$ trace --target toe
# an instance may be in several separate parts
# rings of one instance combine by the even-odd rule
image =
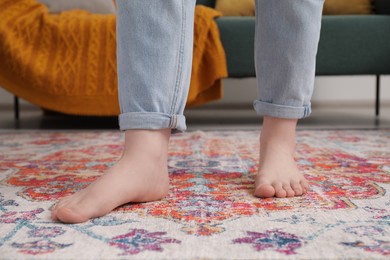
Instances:
[[[52,209],[53,210],[57,210],[62,207],[66,205],[67,205],[67,203],[71,200],[71,196],[69,196],[67,197],[62,199],[57,202]]]
[[[275,189],[275,196],[279,198],[285,198],[287,196],[287,192],[286,191],[283,187],[282,184],[278,183],[279,184],[275,184],[273,185]]]
[[[301,196],[303,194],[303,190],[300,183],[296,181],[291,181],[291,186],[295,194],[295,196]]]
[[[256,186],[254,194],[256,197],[265,198],[274,197],[275,195],[275,190],[273,186],[269,184],[265,183],[261,184],[256,185]]]
[[[66,203],[65,199],[64,199],[60,201],[55,204],[51,209],[51,219],[54,221],[59,221],[58,216],[57,218],[58,209],[59,209],[65,206],[66,204]]]
[[[57,203],[51,207],[51,211],[53,212],[57,210],[58,208],[58,204],[60,203]]]
[[[53,207],[52,211],[51,216],[54,221],[60,221],[64,223],[68,223],[71,224],[84,222],[88,220],[89,219],[82,216],[82,215],[77,213],[77,206],[79,203],[80,198],[76,196],[72,195],[65,198],[61,200]]]
[[[305,179],[301,181],[300,184],[302,188],[302,194],[306,194],[309,190],[309,184],[307,180]]]
[[[64,223],[73,224],[85,222],[90,219],[86,216],[83,216],[83,215],[75,211],[71,208],[64,208],[66,207],[58,209],[57,214],[57,219]]]
[[[57,211],[56,210],[52,210],[51,215],[51,219],[54,221],[58,221],[59,219],[57,217]]]
[[[285,184],[284,183],[283,188],[286,192],[286,197],[293,197],[295,196],[295,192],[291,187],[289,184]]]

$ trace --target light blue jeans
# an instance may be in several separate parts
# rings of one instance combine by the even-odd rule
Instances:
[[[183,114],[187,98],[191,75],[195,0],[117,0],[117,61],[120,110],[119,120],[120,130],[137,129],[162,129],[169,128],[181,131],[186,129],[185,118]],[[258,115],[282,118],[298,119],[306,117],[312,112],[310,102],[314,84],[316,56],[320,32],[323,0],[256,0],[256,18],[255,59],[259,98],[253,105]]]

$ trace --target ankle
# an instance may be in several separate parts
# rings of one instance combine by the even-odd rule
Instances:
[[[296,140],[296,131],[297,119],[288,119],[268,117],[264,117],[263,126],[261,130],[260,142],[261,146],[260,147],[262,151],[271,147],[277,150],[284,149],[282,150],[288,149],[288,152],[294,153]]]
[[[290,137],[291,135],[295,136],[298,119],[292,119],[278,118],[265,116],[263,120],[263,125],[262,129],[267,132],[271,132],[276,135],[281,134],[288,134]]]
[[[160,130],[127,130],[125,133],[125,140],[124,149],[123,153],[122,158],[130,158],[135,159],[140,157],[144,158],[147,157],[156,162],[163,162],[167,160],[168,148],[171,129],[162,129]]]

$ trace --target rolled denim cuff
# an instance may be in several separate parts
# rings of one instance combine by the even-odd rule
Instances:
[[[290,106],[275,104],[258,100],[255,100],[253,104],[255,110],[258,115],[274,117],[278,118],[295,119],[299,119],[307,117],[311,114],[311,106],[306,106],[298,107]]]
[[[119,115],[119,126],[122,131],[133,129],[157,130],[170,128],[176,131],[182,131],[186,130],[186,121],[184,115],[171,115],[162,113],[150,112],[130,112],[124,113]]]

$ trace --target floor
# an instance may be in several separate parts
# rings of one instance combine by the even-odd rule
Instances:
[[[65,129],[69,130],[86,129],[118,129],[118,122],[116,117],[95,117],[73,116],[43,113],[41,109],[29,105],[25,105],[20,108],[20,119],[15,121],[13,107],[0,107],[0,131],[19,130],[58,130]],[[298,127],[300,129],[390,129],[390,105],[381,106],[381,113],[379,117],[375,117],[374,106],[354,106],[346,107],[332,105],[326,106],[316,106],[313,103],[313,110],[312,115],[308,118],[300,120]],[[227,108],[207,106],[203,108],[191,109],[186,110],[187,123],[189,131],[200,130],[249,130],[258,129],[261,125],[261,120],[250,107],[233,107]]]

